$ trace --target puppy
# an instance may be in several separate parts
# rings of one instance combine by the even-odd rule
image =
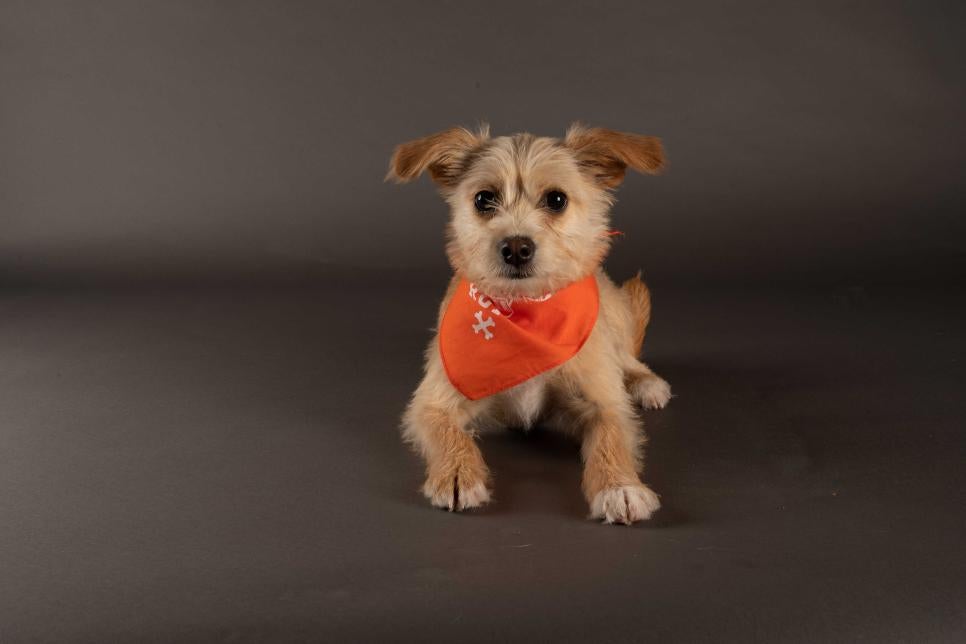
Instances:
[[[477,132],[454,128],[397,146],[386,178],[405,183],[428,171],[451,209],[446,252],[455,274],[440,307],[437,334],[427,349],[424,375],[403,417],[403,436],[425,459],[428,474],[422,491],[433,505],[455,511],[478,507],[490,501],[490,475],[475,438],[481,430],[495,426],[531,427],[537,421],[575,434],[582,441],[583,489],[592,518],[624,525],[649,518],[660,506],[658,496],[641,481],[643,435],[635,407],[664,408],[671,396],[669,384],[638,360],[650,315],[650,292],[638,276],[617,287],[600,268],[610,246],[609,216],[613,190],[621,183],[628,168],[654,175],[665,166],[663,147],[658,138],[573,125],[562,140],[521,134],[491,138],[485,126]]]

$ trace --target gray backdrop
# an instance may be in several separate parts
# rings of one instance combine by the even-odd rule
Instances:
[[[966,642],[966,468],[966,352],[964,135],[966,22],[962,2],[355,2],[47,2],[0,0],[0,643],[24,642],[661,642]],[[571,120],[663,136],[671,159],[665,177],[629,177],[616,208],[615,227],[626,232],[608,263],[617,278],[643,266],[656,303],[644,356],[676,394],[667,409],[641,413],[649,439],[644,478],[661,496],[662,510],[634,528],[605,528],[587,520],[577,444],[545,430],[502,432],[480,441],[493,476],[494,504],[460,516],[435,510],[421,497],[422,464],[398,439],[398,419],[416,383],[447,272],[441,243],[445,211],[428,180],[402,187],[381,182],[394,144],[446,127],[484,119],[500,134],[523,130],[560,135]]]
[[[8,274],[24,278],[41,273],[109,276],[311,272],[333,266],[439,270],[444,265],[440,233],[446,212],[427,181],[407,189],[381,183],[393,145],[452,125],[488,120],[496,134],[528,130],[558,137],[572,120],[661,136],[666,141],[671,167],[664,178],[632,177],[621,191],[614,225],[628,234],[611,259],[618,273],[641,267],[660,280],[866,280],[879,276],[934,277],[962,268],[964,126],[963,3],[805,2],[484,2],[462,3],[126,2],[0,3],[0,183],[0,257]]]

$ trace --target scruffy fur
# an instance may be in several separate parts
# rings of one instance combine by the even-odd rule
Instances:
[[[436,337],[426,352],[425,374],[403,417],[403,434],[427,462],[427,477],[422,491],[433,505],[455,511],[477,507],[490,501],[490,474],[475,439],[480,431],[497,426],[531,426],[538,421],[574,433],[582,442],[583,492],[590,506],[590,515],[607,523],[628,524],[649,518],[660,506],[657,494],[641,482],[643,435],[635,407],[662,408],[670,401],[670,386],[638,360],[650,315],[650,293],[638,276],[617,287],[600,267],[610,245],[609,218],[613,190],[621,183],[628,168],[653,174],[664,168],[663,147],[656,138],[574,125],[562,140],[525,134],[491,138],[486,127],[475,133],[458,127],[398,146],[392,156],[388,178],[404,183],[428,171],[451,208],[447,253],[455,274],[439,310],[442,315],[460,278],[467,279],[492,298],[539,297],[593,274],[597,280],[601,303],[598,320],[587,342],[574,357],[559,367],[506,391],[477,401],[468,400],[450,384],[441,362]],[[524,279],[510,279],[497,249],[501,240],[516,235],[531,237],[536,245],[531,274]],[[499,195],[495,212],[482,216],[474,207],[474,195],[484,189]],[[564,191],[569,201],[563,213],[550,213],[540,199],[550,190]]]

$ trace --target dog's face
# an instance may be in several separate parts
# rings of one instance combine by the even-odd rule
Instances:
[[[628,167],[654,174],[664,166],[663,150],[659,139],[601,129],[573,126],[563,140],[522,134],[491,139],[485,129],[478,133],[456,128],[398,146],[393,156],[388,177],[405,182],[428,170],[451,207],[447,252],[451,264],[459,274],[478,285],[483,292],[496,297],[539,296],[558,289],[591,273],[601,264],[609,247],[609,209],[612,203],[612,190],[620,184]]]

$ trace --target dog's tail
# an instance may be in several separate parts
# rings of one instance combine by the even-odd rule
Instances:
[[[634,357],[638,357],[641,352],[647,328],[650,318],[651,308],[650,293],[639,272],[635,277],[629,279],[622,284],[621,288],[628,296],[631,315],[631,347]]]

